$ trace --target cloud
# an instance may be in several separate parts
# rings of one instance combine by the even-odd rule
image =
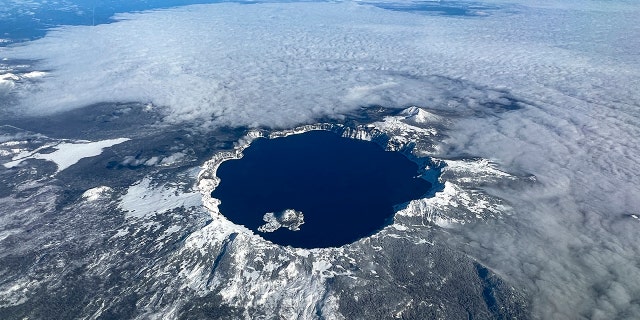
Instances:
[[[116,16],[119,22],[100,26],[60,27],[41,39],[1,50],[1,58],[37,60],[33,68],[48,73],[34,81],[5,83],[19,102],[11,108],[27,114],[46,114],[107,101],[151,102],[163,108],[165,122],[175,124],[288,127],[323,117],[339,117],[359,107],[374,104],[395,108],[414,104],[450,115],[452,126],[437,157],[472,155],[491,159],[502,170],[535,174],[538,184],[522,191],[496,186],[489,191],[509,202],[514,211],[509,218],[449,227],[443,239],[487,264],[495,271],[530,290],[535,312],[542,318],[638,318],[640,311],[633,299],[640,295],[640,246],[637,241],[639,222],[630,215],[640,213],[640,162],[640,70],[639,43],[625,40],[640,38],[637,22],[638,4],[626,2],[604,9],[599,1],[580,3],[560,1],[561,5],[546,3],[534,8],[522,3],[514,10],[495,10],[483,18],[454,18],[394,12],[352,3],[226,4],[202,5]]]
[[[6,50],[5,55],[11,58],[43,59],[36,67],[53,72],[37,86],[15,91],[22,98],[19,109],[35,114],[61,111],[107,101],[148,101],[167,107],[165,121],[172,123],[187,121],[211,122],[217,125],[288,126],[320,117],[343,113],[362,105],[385,103],[400,106],[413,102],[414,95],[409,91],[390,100],[389,84],[402,77],[389,74],[397,57],[396,50],[409,51],[409,47],[388,47],[393,35],[377,32],[377,27],[352,29],[350,20],[356,19],[358,24],[374,21],[381,13],[351,5],[330,6],[317,4],[291,5],[285,11],[278,5],[254,6],[226,4],[213,6],[196,6],[138,14],[124,14],[116,16],[121,22],[93,27],[62,27],[49,33],[45,38]],[[364,86],[371,89],[354,97],[354,91]],[[329,9],[328,13],[318,14],[323,9]],[[394,89],[401,93],[403,88]]]
[[[277,4],[253,5],[227,4],[191,6],[176,9],[117,15],[119,22],[105,25],[58,27],[42,39],[4,49],[1,57],[36,60],[35,69],[51,72],[36,82],[24,82],[12,91],[21,101],[12,109],[28,114],[45,114],[82,107],[101,102],[148,102],[165,107],[165,121],[170,123],[197,122],[214,125],[287,127],[322,117],[340,115],[359,107],[375,104],[391,107],[402,107],[413,104],[426,105],[445,105],[451,94],[473,99],[486,96],[485,90],[471,89],[436,75],[453,74],[456,79],[469,61],[469,47],[483,44],[463,32],[450,32],[458,28],[446,20],[431,21],[422,17],[351,4]],[[496,43],[477,48],[489,52],[496,48]]]

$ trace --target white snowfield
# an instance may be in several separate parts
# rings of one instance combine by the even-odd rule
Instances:
[[[113,188],[106,186],[100,186],[85,191],[82,195],[82,197],[88,201],[95,201],[113,192]]]
[[[32,152],[26,152],[27,154],[22,153],[17,155],[9,162],[2,164],[7,168],[12,168],[17,166],[27,159],[40,159],[54,162],[57,166],[57,173],[66,169],[75,164],[83,158],[93,157],[101,154],[104,149],[124,142],[131,139],[126,138],[119,138],[92,142],[85,141],[72,143],[68,142],[63,142],[55,145],[47,146],[56,150],[49,153],[39,152],[41,148]]]
[[[124,211],[126,219],[140,219],[153,214],[163,214],[175,208],[188,208],[202,205],[200,193],[196,191],[188,192],[181,190],[176,186],[171,186],[165,185],[153,186],[151,178],[146,178],[141,181],[129,187],[126,193],[122,198],[119,204],[119,208]]]

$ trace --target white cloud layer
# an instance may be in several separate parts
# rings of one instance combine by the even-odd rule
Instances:
[[[207,125],[292,126],[324,116],[337,117],[360,106],[374,103],[393,108],[414,104],[429,108],[444,108],[461,115],[443,146],[441,155],[470,154],[489,158],[506,170],[533,173],[539,185],[527,190],[491,190],[508,201],[516,212],[508,219],[476,225],[468,224],[449,228],[450,241],[518,284],[526,286],[534,300],[534,311],[542,318],[640,318],[640,245],[636,239],[640,225],[631,215],[640,213],[640,53],[639,5],[631,2],[559,1],[537,3],[535,8],[522,3],[480,18],[441,17],[389,11],[351,3],[314,3],[249,5],[229,4],[203,5],[117,16],[120,22],[92,27],[61,27],[44,38],[0,51],[0,58],[40,59],[36,69],[49,72],[36,82],[19,82],[7,86],[20,102],[12,108],[28,114],[45,114],[106,101],[142,101],[165,107],[165,121],[172,123],[195,122]],[[508,103],[506,97],[528,102],[525,108],[492,116],[476,116],[486,103]]]

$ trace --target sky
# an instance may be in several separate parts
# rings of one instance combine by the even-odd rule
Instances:
[[[637,22],[640,4],[627,1],[490,1],[490,10],[479,9],[469,16],[451,16],[412,11],[394,11],[359,2],[310,3],[206,4],[115,15],[116,22],[92,26],[59,26],[38,39],[0,48],[0,59],[30,61],[25,71],[6,71],[0,78],[0,95],[12,100],[3,111],[23,115],[44,115],[103,102],[141,102],[156,105],[167,125],[196,125],[206,130],[222,126],[287,128],[328,117],[338,119],[362,106],[379,105],[396,109],[413,105],[453,115],[436,157],[442,158],[471,155],[489,159],[507,172],[535,175],[537,183],[529,188],[493,187],[489,192],[509,202],[513,210],[507,218],[456,226],[450,232],[449,242],[511,281],[526,288],[532,297],[534,312],[542,318],[640,318],[640,246],[636,237],[640,221],[633,215],[640,215],[640,56],[640,26]]]

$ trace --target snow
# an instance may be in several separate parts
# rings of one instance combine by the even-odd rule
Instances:
[[[45,153],[35,152],[28,155],[22,153],[14,157],[13,161],[2,164],[7,168],[12,168],[17,166],[27,159],[40,159],[54,162],[57,166],[56,174],[75,164],[83,158],[93,157],[101,154],[104,149],[124,142],[131,139],[125,138],[118,138],[116,139],[112,139],[93,142],[75,142],[77,143],[64,142],[50,146],[56,151],[49,153]]]
[[[431,124],[436,124],[441,125],[442,123],[446,123],[446,119],[422,108],[413,106],[403,110],[400,115],[404,117],[407,121],[422,125]]]
[[[395,229],[401,231],[405,231],[409,229],[407,227],[400,224],[394,223],[391,227]]]
[[[129,234],[130,233],[126,230],[128,229],[119,229],[117,233],[112,236],[112,239],[123,237]]]
[[[41,280],[31,279],[24,277],[8,283],[0,287],[0,300],[2,303],[0,306],[4,307],[8,306],[17,305],[21,304],[27,301],[30,294],[31,290],[38,286]]]
[[[272,212],[265,213],[263,219],[266,223],[257,229],[261,232],[273,232],[283,227],[287,228],[291,231],[299,231],[302,224],[304,224],[304,216],[302,212],[291,209],[287,209],[283,211],[276,214]]]
[[[312,263],[312,266],[313,272],[322,275],[328,275],[329,277],[333,276],[328,273],[327,273],[333,266],[329,261],[325,260],[317,260]]]
[[[20,229],[9,229],[7,230],[0,230],[0,242],[4,240],[12,235],[17,234],[19,234],[24,230]]]
[[[176,208],[185,208],[201,206],[201,194],[196,191],[185,191],[180,189],[176,186],[164,185],[153,185],[151,178],[147,177],[137,183],[129,187],[126,193],[121,199],[119,204],[119,208],[124,211],[126,219],[139,219],[161,213],[164,213]]]
[[[396,116],[392,117],[386,117],[384,121],[375,123],[375,127],[384,132],[388,132],[393,138],[398,139],[403,138],[405,143],[409,141],[411,136],[414,135],[425,137],[434,136],[438,133],[437,129],[430,127],[418,127],[407,123],[407,120],[412,118],[410,117],[408,118],[404,116]]]
[[[508,207],[503,204],[499,199],[493,198],[480,190],[466,189],[449,181],[445,181],[443,190],[436,193],[434,197],[415,200],[411,201],[406,208],[397,212],[397,214],[407,216],[424,216],[428,219],[443,225],[449,226],[453,222],[484,220],[498,217],[508,212]]]
[[[83,193],[82,196],[85,200],[90,202],[95,201],[99,199],[109,193],[112,192],[112,188],[111,188],[107,186],[100,186],[88,190]]]

